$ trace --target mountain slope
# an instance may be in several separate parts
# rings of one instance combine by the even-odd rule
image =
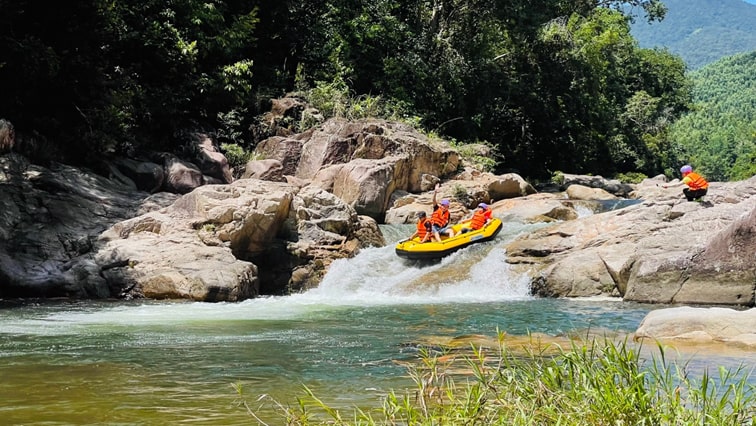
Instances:
[[[695,104],[695,108],[675,123],[671,128],[670,137],[691,162],[710,179],[719,181],[746,179],[756,174],[756,75],[753,71],[756,67],[756,51],[724,58],[690,73],[694,88],[693,92]]]
[[[756,5],[747,3],[742,0],[663,0],[669,11],[663,21],[650,24],[639,18],[632,26],[632,33],[642,47],[665,47],[682,58],[691,69],[695,69],[729,55],[756,50]]]

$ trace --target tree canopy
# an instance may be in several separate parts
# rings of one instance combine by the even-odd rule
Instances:
[[[630,34],[628,10],[651,20],[661,19],[666,11],[659,0],[610,1],[606,0],[516,0],[505,2],[490,0],[315,0],[307,2],[248,0],[119,1],[87,0],[73,4],[3,0],[0,22],[0,79],[4,86],[4,102],[0,107],[0,116],[11,120],[20,131],[27,130],[52,141],[66,158],[87,162],[102,154],[175,147],[175,133],[190,122],[207,126],[248,149],[258,142],[248,129],[255,116],[266,110],[269,100],[297,88],[339,82],[353,95],[379,96],[417,117],[426,129],[459,141],[486,141],[499,149],[501,170],[516,170],[528,176],[546,176],[555,170],[608,174],[631,171],[657,173],[677,161],[666,136],[669,124],[688,108],[690,95],[683,62],[666,51],[641,49]]]
[[[671,129],[670,136],[685,160],[693,165],[708,178],[716,181],[737,180],[746,179],[756,174],[756,75],[753,71],[756,67],[756,51],[724,58],[691,73],[694,86],[694,96],[695,106],[691,112],[683,116]]]

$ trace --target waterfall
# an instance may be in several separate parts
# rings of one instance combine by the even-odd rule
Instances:
[[[395,242],[411,233],[412,229],[407,225],[385,225],[381,227],[387,240],[387,246],[366,248],[353,258],[335,260],[318,288],[294,295],[262,297],[237,303],[210,303],[179,301],[154,301],[146,300],[126,302],[113,305],[106,302],[88,301],[84,309],[71,308],[64,310],[40,308],[33,318],[16,318],[4,323],[5,330],[20,333],[57,335],[78,333],[94,326],[121,326],[125,327],[176,324],[205,321],[242,320],[286,320],[307,317],[314,313],[332,310],[338,307],[476,303],[526,300],[531,298],[528,277],[512,272],[512,267],[505,260],[505,244],[519,234],[532,231],[532,225],[505,224],[504,230],[492,241],[472,245],[434,262],[419,263],[400,258],[394,252]]]
[[[372,305],[485,302],[521,299],[530,297],[529,281],[527,277],[513,272],[511,265],[507,264],[503,246],[517,234],[511,229],[502,233],[495,240],[470,246],[434,262],[417,262],[399,258],[394,251],[395,241],[412,232],[407,226],[382,226],[384,234],[389,242],[386,247],[365,249],[352,259],[341,259],[334,262],[319,287],[297,296],[302,299],[319,300],[325,303],[357,305]]]

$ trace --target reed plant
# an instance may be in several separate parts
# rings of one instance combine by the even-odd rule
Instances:
[[[303,425],[616,425],[756,425],[756,390],[750,379],[751,372],[742,367],[732,371],[720,367],[716,378],[706,372],[693,379],[684,366],[667,360],[664,346],[657,345],[659,354],[646,361],[641,358],[641,348],[630,346],[627,342],[595,339],[588,341],[572,341],[566,349],[557,345],[535,346],[514,350],[506,346],[503,332],[498,334],[498,348],[488,349],[473,347],[463,353],[452,354],[428,349],[420,351],[419,362],[407,368],[415,388],[401,393],[391,392],[384,398],[382,407],[367,410],[358,408],[342,411],[330,406],[306,387],[295,408],[273,401],[279,418],[274,424]],[[246,402],[247,411],[261,424],[267,425]],[[264,395],[258,402],[272,401]]]

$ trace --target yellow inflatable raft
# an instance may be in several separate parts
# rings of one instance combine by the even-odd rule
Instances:
[[[503,227],[501,220],[497,218],[492,218],[483,228],[463,233],[461,229],[470,225],[467,223],[461,223],[452,226],[455,236],[450,238],[444,236],[441,242],[430,242],[420,243],[420,238],[415,238],[411,240],[404,240],[397,243],[395,251],[397,255],[403,258],[416,260],[425,259],[437,259],[445,256],[455,251],[475,243],[493,240]]]

